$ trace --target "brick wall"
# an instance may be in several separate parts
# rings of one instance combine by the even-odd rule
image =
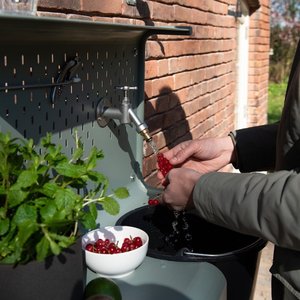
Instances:
[[[161,0],[145,1],[137,0],[137,6],[129,6],[125,0],[39,0],[38,8],[41,15],[52,15],[69,18],[82,18],[106,22],[161,26],[166,25],[187,25],[193,27],[193,35],[189,37],[161,36],[151,38],[146,45],[145,82],[145,119],[147,123],[159,150],[163,151],[183,140],[208,136],[217,136],[226,135],[235,125],[236,55],[237,22],[234,16],[228,14],[228,9],[235,6],[237,0]],[[251,15],[250,24],[249,82],[248,113],[249,125],[257,125],[266,123],[269,39],[269,0],[260,0],[261,7]],[[146,182],[155,186],[157,182],[156,175],[156,158],[145,144],[144,154],[143,171]]]

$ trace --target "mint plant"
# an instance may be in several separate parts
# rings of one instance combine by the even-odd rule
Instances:
[[[25,263],[32,260],[42,261],[50,255],[57,255],[74,243],[78,234],[78,228],[92,229],[96,227],[97,204],[101,204],[103,209],[108,213],[114,215],[119,213],[119,203],[115,200],[126,198],[129,194],[127,189],[123,187],[118,188],[108,195],[109,182],[107,177],[96,170],[97,163],[104,157],[102,150],[92,148],[89,154],[85,157],[83,144],[76,133],[74,137],[76,146],[71,158],[66,156],[62,151],[62,146],[54,144],[51,140],[51,133],[42,138],[38,151],[32,140],[26,140],[11,138],[10,134],[0,133],[0,263],[11,264]]]

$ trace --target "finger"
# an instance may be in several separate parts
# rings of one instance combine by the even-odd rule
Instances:
[[[166,188],[169,184],[170,182],[168,174],[169,176],[169,172],[164,178],[163,182],[162,180],[162,185]]]
[[[195,149],[194,144],[190,143],[183,143],[179,145],[178,146],[178,147],[172,158],[170,158],[170,163],[174,165],[177,165],[182,163],[195,154]]]
[[[159,172],[158,170],[157,175],[158,179],[162,181],[164,181],[165,178],[160,170]]]

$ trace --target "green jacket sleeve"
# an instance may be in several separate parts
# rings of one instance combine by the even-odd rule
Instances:
[[[300,210],[300,175],[292,171],[279,171],[271,174],[251,173],[247,174],[225,173],[214,172],[203,175],[197,183],[193,192],[194,204],[201,217],[212,223],[225,227],[232,230],[266,239],[282,247],[286,247],[291,249],[300,250],[300,220],[299,216]]]

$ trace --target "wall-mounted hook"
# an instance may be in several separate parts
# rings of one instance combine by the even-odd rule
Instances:
[[[78,82],[82,81],[80,79],[80,78],[76,77],[75,78],[76,72],[80,66],[81,61],[79,57],[75,57],[75,58],[68,61],[64,66],[56,80],[56,82],[57,86],[53,87],[51,93],[51,103],[53,104],[55,101],[56,97],[58,97],[61,95],[64,84],[62,83],[70,81],[75,80]]]

